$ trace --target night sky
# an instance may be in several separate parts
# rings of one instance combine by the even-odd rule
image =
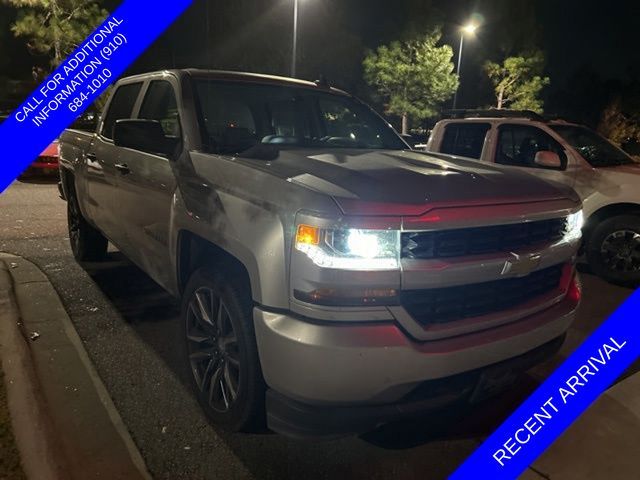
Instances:
[[[301,0],[299,73],[302,78],[316,79],[322,73],[334,83],[370,100],[371,94],[362,81],[361,62],[364,51],[394,39],[407,38],[441,24],[444,42],[452,46],[457,55],[459,40],[458,27],[474,16],[482,22],[476,38],[465,43],[460,101],[462,106],[482,106],[491,103],[491,90],[480,67],[486,59],[499,60],[504,56],[535,47],[543,49],[547,59],[546,73],[551,77],[551,85],[545,91],[546,109],[563,111],[568,104],[593,101],[594,82],[600,82],[599,92],[640,83],[640,2],[616,0],[448,0]],[[129,71],[135,72],[174,67],[203,67],[248,70],[287,75],[289,66],[293,0],[254,0],[214,1],[196,0],[191,8]],[[19,79],[29,78],[32,65],[47,62],[27,54],[21,40],[14,40],[8,28],[14,14],[7,6],[0,6],[0,77]],[[119,2],[106,0],[105,6],[112,10]],[[575,98],[582,90],[585,98]]]

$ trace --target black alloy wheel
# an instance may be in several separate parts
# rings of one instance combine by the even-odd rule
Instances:
[[[237,337],[230,319],[229,311],[223,300],[215,295],[212,289],[208,287],[201,287],[193,293],[188,306],[186,322],[186,334],[190,367],[199,391],[206,396],[208,404],[214,411],[222,413],[228,412],[238,397],[239,386],[242,372]]]
[[[630,230],[617,230],[608,235],[604,240],[601,247],[601,255],[604,263],[610,270],[624,274],[628,274],[640,271],[640,233]]]
[[[249,289],[228,271],[202,268],[192,274],[184,291],[181,314],[185,351],[185,358],[195,395],[203,410],[213,424],[231,431],[255,431],[264,429],[264,409],[265,387],[258,354],[253,323],[253,304]]]
[[[640,216],[630,215],[620,215],[606,220],[597,225],[589,235],[587,239],[587,259],[594,273],[615,284],[634,287],[640,285]]]

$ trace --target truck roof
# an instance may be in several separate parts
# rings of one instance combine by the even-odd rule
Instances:
[[[347,92],[331,86],[323,81],[315,81],[315,82],[299,79],[274,75],[235,71],[188,68],[189,69],[173,69],[143,73],[121,79],[121,82],[142,79],[154,75],[171,73],[179,77],[188,76],[194,78],[204,78],[212,80],[241,82],[307,88],[329,91],[344,95],[349,95]]]

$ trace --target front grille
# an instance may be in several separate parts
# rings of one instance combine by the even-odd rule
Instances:
[[[563,265],[559,265],[534,272],[525,277],[500,280],[477,284],[435,289],[401,291],[400,298],[401,304],[417,322],[423,325],[440,324],[468,318],[476,317],[513,308],[559,288],[563,271]]]
[[[561,239],[565,233],[567,227],[566,218],[555,219],[517,224],[470,228],[431,232],[408,232],[402,234],[402,258],[419,259],[429,259],[453,257],[500,252],[509,252],[525,246],[547,243],[552,243]]]

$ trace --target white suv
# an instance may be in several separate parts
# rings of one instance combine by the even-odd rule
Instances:
[[[504,110],[454,111],[448,119],[438,122],[433,130],[427,146],[427,151],[443,153],[521,168],[536,176],[568,185],[575,189],[583,201],[585,220],[584,251],[592,271],[613,283],[636,285],[640,283],[640,164],[623,151],[593,131],[583,126],[562,121],[548,121],[535,113]]]

